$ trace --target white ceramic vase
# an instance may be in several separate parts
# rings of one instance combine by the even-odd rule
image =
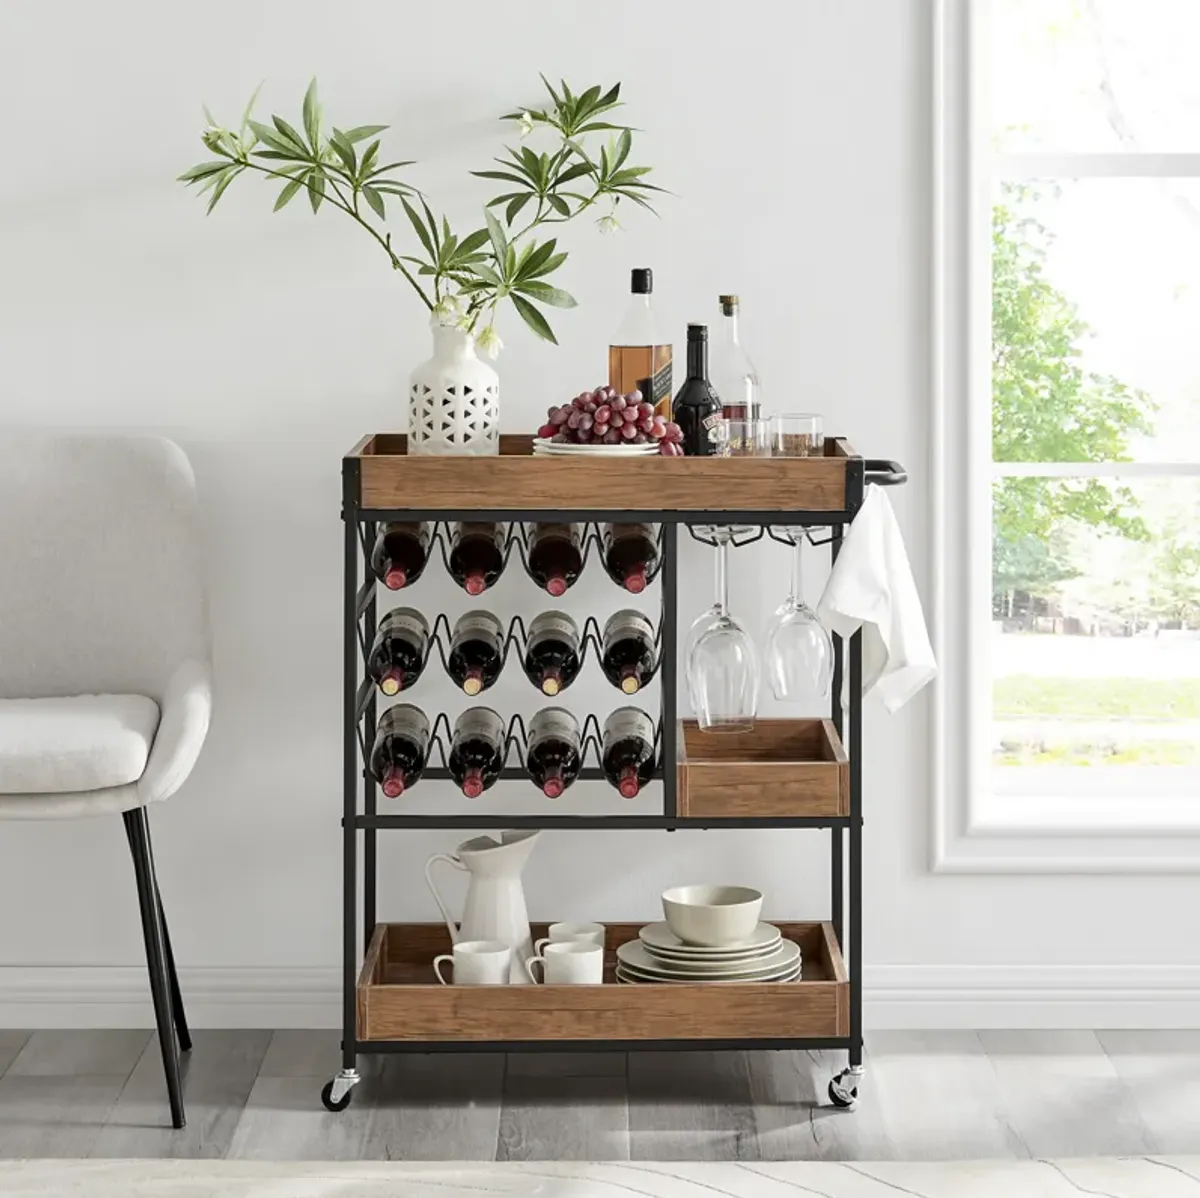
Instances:
[[[476,355],[474,337],[458,328],[441,324],[435,319],[431,324],[434,346],[433,356],[413,370],[411,376],[409,426],[409,453],[418,454],[465,455],[496,455],[499,451],[499,378],[495,370]]]

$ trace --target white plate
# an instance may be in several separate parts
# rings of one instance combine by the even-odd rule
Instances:
[[[636,444],[583,444],[567,442],[554,442],[548,439],[534,438],[533,443],[533,454],[538,455],[546,454],[563,455],[587,455],[610,456],[633,455],[652,455],[659,452],[659,442]]]
[[[639,937],[642,943],[652,950],[660,949],[679,957],[732,959],[749,954],[753,955],[778,944],[782,938],[780,930],[770,923],[760,922],[747,940],[733,945],[717,947],[709,947],[687,944],[676,936],[665,921],[647,925],[640,930]]]
[[[629,970],[651,978],[665,978],[698,981],[721,980],[753,980],[794,969],[801,959],[801,950],[794,942],[783,940],[773,954],[751,962],[728,962],[723,966],[707,964],[698,969],[681,964],[665,962],[651,955],[640,941],[630,941],[618,947],[617,954],[618,962]]]
[[[651,978],[627,971],[619,966],[614,973],[618,984],[637,985],[662,984],[674,985],[685,984],[702,984],[725,985],[733,984],[786,983],[800,981],[802,970],[795,968],[783,975],[764,978],[702,980],[698,981],[678,978]]]

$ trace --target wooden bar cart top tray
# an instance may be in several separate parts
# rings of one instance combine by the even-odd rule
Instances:
[[[452,950],[445,924],[377,924],[361,969],[357,991],[357,1028],[360,1041],[594,1041],[763,1039],[846,1036],[849,1030],[849,982],[832,927],[828,922],[780,922],[781,932],[801,946],[803,961],[802,978],[791,983],[618,985],[614,978],[616,947],[637,937],[641,924],[608,924],[605,985],[442,986],[433,978],[433,957]],[[534,925],[534,939],[546,934],[546,925]]]
[[[825,438],[825,456],[752,458],[620,457],[533,457],[530,435],[501,435],[499,456],[484,457],[408,455],[406,434],[383,434],[366,436],[345,458],[359,469],[359,506],[373,510],[577,510],[616,511],[649,508],[665,511],[841,511],[846,507],[848,467],[863,461],[843,438]]]
[[[677,813],[684,818],[729,819],[797,817],[836,817],[849,815],[850,779],[849,759],[833,722],[827,719],[756,719],[752,732],[703,732],[694,719],[679,721],[677,775]]]

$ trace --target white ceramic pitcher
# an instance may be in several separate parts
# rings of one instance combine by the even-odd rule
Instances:
[[[539,834],[537,830],[515,830],[502,832],[500,843],[488,836],[477,837],[460,844],[454,854],[434,854],[424,867],[426,880],[447,926],[452,942],[485,940],[505,942],[513,949],[510,983],[530,984],[524,962],[533,954],[531,930],[521,880],[521,873]],[[444,862],[470,875],[461,923],[457,925],[432,880],[432,868],[436,862]]]

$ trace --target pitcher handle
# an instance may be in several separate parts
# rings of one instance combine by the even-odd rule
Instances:
[[[465,872],[467,868],[459,858],[448,854],[438,853],[430,857],[425,866],[425,879],[437,906],[446,924],[452,943],[458,943],[460,932],[449,912],[447,907],[433,882],[432,873],[432,866],[439,861],[449,864],[460,870]]]

